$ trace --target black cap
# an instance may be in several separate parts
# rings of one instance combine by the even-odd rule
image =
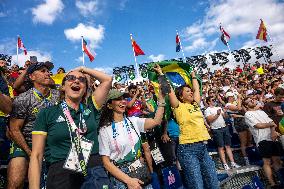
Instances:
[[[54,66],[53,63],[52,63],[48,61],[44,62],[38,62],[31,64],[28,68],[27,72],[28,74],[32,74],[34,71],[38,70],[43,67],[45,67],[49,70],[52,70]]]

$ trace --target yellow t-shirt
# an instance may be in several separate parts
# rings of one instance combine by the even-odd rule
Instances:
[[[258,69],[256,70],[259,75],[264,74],[264,71],[262,67],[258,67],[260,68],[256,68]]]
[[[180,127],[180,131],[179,142],[181,144],[190,144],[196,142],[206,141],[206,140],[210,139],[210,136],[204,123],[203,115],[198,104],[194,101],[193,104],[179,102],[179,106],[177,108],[173,109],[174,114],[178,123]]]

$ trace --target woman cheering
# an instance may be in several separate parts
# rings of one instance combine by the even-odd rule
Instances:
[[[30,159],[29,174],[29,179],[30,189],[39,189],[41,167],[42,163],[43,155],[45,155],[45,160],[50,164],[47,177],[47,189],[70,189],[89,188],[100,189],[109,184],[109,180],[103,167],[101,159],[99,155],[97,128],[99,120],[99,113],[98,111],[103,104],[111,87],[112,77],[95,70],[83,67],[80,67],[68,73],[63,79],[62,84],[62,101],[57,105],[45,109],[39,113],[32,134],[32,151]],[[89,99],[85,99],[88,89],[86,74],[100,81],[100,84]]]
[[[192,81],[192,90],[188,85],[181,86],[176,89],[176,94],[172,88],[169,97],[171,106],[173,109],[174,115],[180,128],[179,145],[178,144],[177,156],[185,176],[185,187],[188,189],[214,189],[219,188],[218,183],[216,171],[214,163],[208,153],[207,148],[205,144],[210,137],[206,127],[204,123],[204,119],[202,113],[200,109],[200,94],[199,85],[196,77],[194,72],[191,73]],[[163,75],[162,69],[157,65],[154,69],[159,75]]]
[[[114,189],[141,189],[143,184],[147,188],[149,187],[142,178],[145,174],[145,169],[147,172],[147,167],[141,155],[141,139],[140,132],[144,132],[148,129],[150,129],[160,124],[162,120],[164,111],[165,101],[160,91],[158,99],[158,107],[154,118],[127,117],[125,113],[127,104],[127,101],[122,92],[115,90],[111,90],[106,104],[102,109],[102,113],[99,126],[99,152],[102,157],[103,163],[106,169],[110,174]],[[132,174],[136,172],[136,176]]]

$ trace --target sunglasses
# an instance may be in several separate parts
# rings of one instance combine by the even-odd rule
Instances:
[[[86,83],[87,81],[86,77],[80,76],[81,77],[77,77],[73,75],[67,75],[65,78],[66,81],[72,82],[76,81],[77,78],[81,83]]]

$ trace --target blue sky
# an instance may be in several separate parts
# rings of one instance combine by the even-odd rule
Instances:
[[[20,1],[0,0],[0,18],[1,22],[0,39],[0,53],[6,53],[13,56],[13,60],[16,61],[16,38],[19,34],[28,51],[28,56],[24,56],[22,51],[19,57],[20,65],[31,55],[37,55],[39,61],[50,60],[55,63],[55,68],[62,66],[68,70],[82,65],[80,57],[82,57],[80,36],[83,34],[92,52],[96,52],[96,57],[92,63],[85,57],[86,66],[105,70],[110,74],[113,67],[134,64],[133,54],[129,34],[132,33],[135,40],[144,51],[146,55],[136,57],[139,63],[182,57],[181,53],[175,53],[175,38],[176,30],[179,30],[183,47],[187,56],[226,50],[226,48],[219,39],[220,34],[218,25],[221,21],[226,31],[231,35],[230,45],[232,49],[266,44],[255,39],[259,24],[259,19],[263,18],[272,37],[279,55],[283,59],[284,51],[284,6],[283,1],[269,0],[231,0],[209,1],[177,0],[70,0],[30,0]]]

